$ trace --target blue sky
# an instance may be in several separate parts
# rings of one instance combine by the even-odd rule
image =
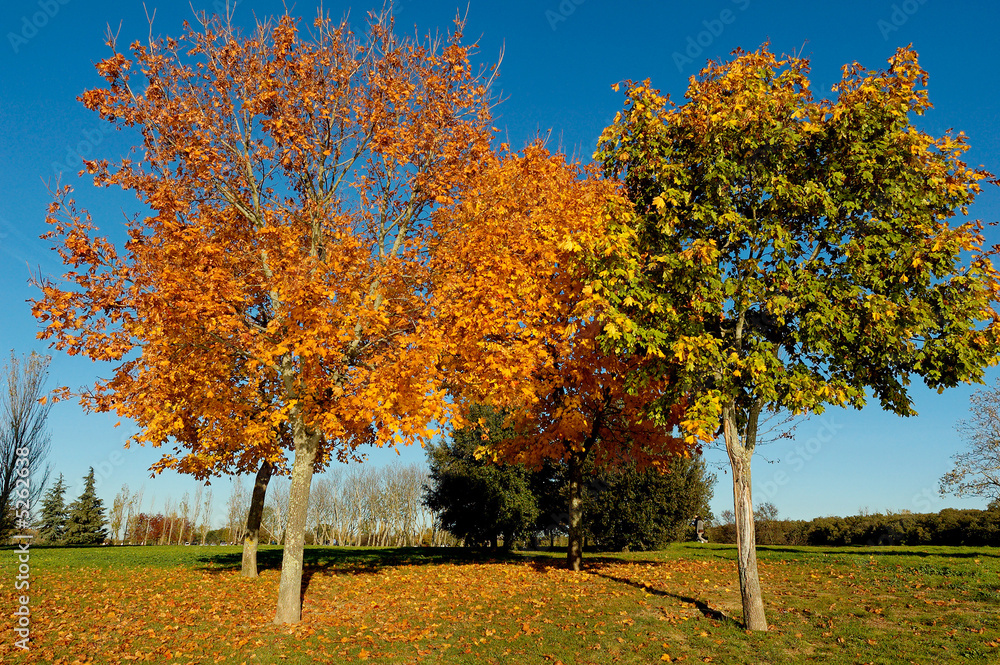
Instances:
[[[941,0],[818,3],[717,0],[702,2],[571,0],[468,2],[467,40],[480,42],[479,63],[490,64],[505,52],[498,85],[504,99],[495,123],[514,146],[551,132],[550,144],[588,160],[598,137],[623,102],[610,86],[620,80],[651,78],[654,85],[679,100],[689,79],[708,58],[719,59],[737,47],[753,49],[768,39],[776,53],[800,53],[812,60],[813,92],[826,95],[845,63],[856,61],[870,68],[881,67],[898,46],[913,43],[930,78],[929,89],[934,108],[918,124],[936,135],[951,127],[971,136],[968,162],[1000,173],[1000,41],[996,37],[1000,8],[992,3],[964,3],[961,10]],[[29,268],[57,276],[63,270],[42,239],[49,186],[58,177],[75,187],[78,201],[91,210],[99,227],[113,239],[121,239],[121,214],[137,210],[134,198],[119,191],[98,190],[75,175],[81,158],[115,158],[128,153],[132,136],[107,130],[75,97],[101,83],[92,65],[108,54],[102,38],[110,23],[124,45],[150,34],[141,0],[6,0],[0,10],[0,352],[46,351],[26,301],[36,294],[28,285]],[[919,415],[905,420],[870,407],[860,412],[835,410],[801,423],[795,439],[762,447],[754,465],[755,500],[772,500],[783,516],[794,518],[856,513],[859,509],[933,511],[946,507],[983,507],[984,500],[937,496],[937,481],[961,445],[953,427],[967,414],[971,386],[939,394],[916,386],[912,394]],[[147,469],[160,455],[153,449],[120,450],[130,432],[126,424],[115,430],[113,415],[85,415],[75,403],[56,404],[51,416],[54,467],[67,475],[74,497],[88,466],[99,468],[99,490],[108,505],[122,483],[145,488],[146,505],[194,489],[194,480],[170,473],[151,480]],[[398,32],[443,30],[468,0],[397,2]],[[155,8],[154,35],[176,35],[195,10],[215,11],[225,2],[145,0],[150,12]],[[111,368],[54,352],[51,384],[80,387],[109,374]],[[234,8],[237,23],[282,13],[281,0],[244,0]],[[989,221],[1000,219],[1000,189],[991,187],[979,198],[970,215]],[[382,5],[328,1],[323,5],[334,18],[349,12],[359,26],[368,10]],[[716,514],[732,505],[730,477],[720,472],[713,508]],[[318,2],[289,3],[292,15],[313,18]],[[219,522],[229,482],[213,482]],[[398,457],[391,451],[374,451],[370,463],[381,464]],[[402,450],[399,460],[423,461],[420,448]],[[721,467],[725,455],[709,450],[707,459]]]

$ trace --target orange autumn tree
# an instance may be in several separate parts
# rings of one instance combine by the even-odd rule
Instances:
[[[53,229],[46,237],[63,241],[57,249],[66,265],[88,265],[87,272],[71,272],[66,277],[78,286],[78,294],[62,289],[40,276],[35,280],[45,293],[45,300],[35,304],[35,315],[49,324],[43,336],[53,338],[55,346],[72,354],[82,353],[96,359],[108,359],[132,344],[122,328],[111,335],[97,334],[105,328],[143,316],[149,324],[142,340],[143,357],[124,362],[115,376],[83,394],[85,407],[101,411],[109,410],[110,400],[131,396],[112,409],[134,421],[141,434],[136,440],[157,447],[172,443],[173,448],[150,468],[155,475],[169,468],[202,480],[226,474],[256,473],[244,544],[242,575],[257,576],[256,549],[266,490],[271,474],[288,472],[285,451],[291,445],[287,425],[271,423],[267,416],[275,406],[274,379],[249,377],[245,359],[225,343],[186,340],[192,320],[173,311],[161,312],[149,304],[124,305],[125,285],[144,283],[134,271],[145,265],[147,288],[162,292],[169,303],[185,303],[186,311],[197,312],[198,293],[181,293],[173,283],[175,255],[151,251],[133,262],[121,262],[113,245],[91,234],[96,230],[86,215],[81,216],[63,190],[50,218]],[[76,326],[88,318],[97,325]],[[200,251],[207,266],[209,250]],[[318,457],[319,468],[327,461]],[[83,316],[69,318],[74,311]]]
[[[117,186],[135,193],[152,213],[128,222],[129,240],[121,250],[100,236],[87,213],[78,213],[64,188],[50,210],[51,236],[71,270],[62,284],[45,280],[33,313],[46,325],[41,335],[68,352],[115,363],[113,376],[80,393],[86,406],[141,421],[136,443],[158,445],[170,440],[189,450],[197,440],[196,463],[210,466],[241,455],[258,460],[277,456],[275,432],[287,429],[294,452],[287,531],[275,623],[299,622],[303,547],[309,490],[314,469],[363,445],[392,445],[430,439],[455,408],[442,385],[435,336],[420,332],[434,327],[427,304],[432,266],[428,259],[438,235],[429,213],[460,191],[472,168],[490,148],[488,78],[469,67],[473,47],[461,44],[462,23],[448,37],[403,41],[394,36],[390,17],[371,14],[364,38],[320,16],[306,37],[288,15],[244,35],[219,19],[203,20],[198,29],[186,25],[183,37],[132,44],[128,58],[109,38],[112,55],[97,65],[108,86],[85,92],[81,100],[104,119],[142,135],[136,159],[86,163],[98,186]]]
[[[591,254],[614,251],[619,240],[609,232],[609,220],[623,205],[612,183],[598,179],[535,144],[519,155],[492,155],[457,205],[438,211],[449,233],[442,238],[435,274],[446,280],[434,291],[441,331],[448,331],[446,366],[457,394],[465,400],[488,403],[509,414],[516,435],[480,452],[496,459],[538,468],[546,459],[566,462],[569,473],[569,568],[579,571],[582,563],[582,501],[584,466],[590,461],[601,467],[626,463],[667,468],[672,457],[690,452],[690,445],[669,434],[683,412],[682,406],[655,420],[644,416],[646,405],[663,395],[662,385],[654,380],[629,393],[625,379],[642,366],[646,359],[603,349],[597,339],[602,331],[617,325],[604,314],[604,303],[593,286],[602,278],[587,271],[585,258]]]

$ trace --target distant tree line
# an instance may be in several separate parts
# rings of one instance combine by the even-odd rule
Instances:
[[[152,512],[153,499],[148,511],[143,511],[144,489],[132,490],[125,484],[114,498],[109,518],[109,539],[112,544],[149,545],[178,545],[186,543],[204,543],[211,526],[213,495],[210,489],[206,493],[201,485],[197,487],[193,496],[186,491],[178,502],[168,496],[164,501],[162,512]]]
[[[307,524],[306,542],[310,544],[352,546],[395,547],[454,543],[454,538],[440,529],[431,512],[421,502],[422,491],[427,479],[427,470],[419,464],[393,464],[378,468],[363,466],[334,467],[317,478],[310,491]],[[283,544],[288,513],[289,485],[285,478],[271,481],[261,521],[260,538],[262,543]],[[237,477],[227,505],[227,523],[219,535],[223,542],[242,542],[251,500],[250,491]]]
[[[241,543],[245,533],[251,495],[240,477],[235,478],[226,508],[226,520],[221,528],[212,529],[213,494],[199,485],[193,494],[186,491],[179,500],[170,497],[164,498],[159,511],[144,506],[144,489],[133,490],[125,484],[116,495],[109,510],[96,495],[94,473],[92,468],[85,481],[86,487],[81,497],[69,505],[65,503],[66,484],[62,475],[46,492],[35,525],[39,531],[40,543],[55,545],[85,544],[162,545]],[[440,522],[421,500],[428,476],[426,468],[417,464],[395,464],[380,468],[362,466],[338,467],[319,477],[310,494],[307,543],[326,545],[391,547],[457,544],[457,539],[442,528]],[[261,520],[260,542],[284,545],[288,511],[288,481],[279,477],[271,486]]]
[[[1000,546],[1000,501],[993,501],[986,510],[945,508],[937,513],[912,513],[908,512],[867,514],[845,517],[820,517],[808,520],[777,520],[777,511],[765,504],[759,508],[755,523],[757,543],[765,545],[863,546],[884,545]],[[716,542],[735,543],[735,527],[729,510],[722,514],[723,523],[708,529],[709,539]]]

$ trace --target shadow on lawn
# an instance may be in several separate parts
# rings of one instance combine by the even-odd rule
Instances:
[[[301,592],[304,597],[312,576],[320,571],[343,575],[373,574],[388,567],[452,564],[482,564],[520,562],[527,563],[540,572],[565,568],[565,559],[524,553],[462,548],[378,548],[310,547],[305,549]],[[781,555],[796,554],[805,557],[812,555],[909,556],[918,557],[967,558],[996,557],[1000,555],[980,551],[966,552],[944,552],[901,550],[889,547],[829,547],[759,546],[758,552],[765,561],[769,552]],[[700,600],[645,586],[639,582],[601,572],[607,566],[617,564],[663,564],[668,562],[656,559],[591,556],[584,559],[584,572],[638,588],[652,594],[669,597],[696,606],[705,617],[739,626],[738,622]],[[202,572],[221,574],[239,570],[242,564],[242,552],[203,555],[197,558]],[[282,548],[257,550],[258,571],[281,570]],[[711,548],[691,548],[691,554],[698,554],[701,559],[715,558],[732,561],[735,556],[735,545]]]
[[[706,617],[724,623],[739,627],[743,625],[718,610],[712,608],[704,601],[647,586],[635,580],[602,572],[607,566],[625,563],[632,564],[654,564],[663,565],[665,561],[649,560],[632,560],[624,561],[618,558],[594,556],[583,559],[583,572],[636,588],[651,594],[670,598],[693,605]],[[566,569],[566,564],[560,560],[549,558],[530,558],[529,563],[537,572],[544,573],[553,569]]]
[[[763,545],[757,544],[758,559],[766,560],[769,554],[774,554],[777,558],[786,559],[788,554],[806,557],[819,555],[824,556],[837,555],[903,557],[934,557],[962,559],[967,558],[1000,558],[1000,553],[990,552],[991,546],[926,546],[933,549],[921,549],[921,546],[893,545],[796,546],[792,545]],[[689,543],[682,543],[679,548],[687,555],[694,556],[700,559],[721,559],[735,562],[737,555],[736,545],[727,543],[714,543],[710,546],[696,545]]]
[[[461,548],[360,548],[338,547],[307,547],[304,551],[304,568],[320,570],[343,569],[343,573],[375,572],[384,567],[390,567],[452,563],[484,563],[505,562],[519,559],[518,554]],[[205,565],[200,569],[209,572],[222,572],[240,569],[242,562],[242,552],[203,555],[197,560]],[[283,549],[278,548],[257,550],[258,570],[280,569]]]
[[[384,568],[407,566],[478,563],[499,563],[522,560],[517,554],[500,551],[487,551],[465,548],[358,548],[336,547],[307,547],[304,552],[301,594],[303,598],[313,575],[319,572],[346,575],[373,574]],[[200,556],[197,560],[203,565],[198,569],[204,572],[219,574],[239,570],[242,565],[242,552]],[[279,548],[258,549],[257,557],[258,571],[280,570],[283,550]]]
[[[598,570],[587,570],[590,574],[623,584],[634,587],[650,594],[670,598],[694,605],[706,618],[735,626],[741,627],[740,623],[718,610],[712,608],[706,603],[700,600],[655,588],[630,579],[611,575]]]
[[[661,565],[666,563],[662,560],[650,559],[625,559],[595,555],[584,557],[582,562],[583,566],[583,572],[593,573],[595,569],[601,569],[609,565],[621,564],[652,565]],[[545,573],[551,570],[567,570],[567,563],[565,558],[544,557],[533,556],[530,552],[521,556],[521,561],[531,566],[536,572]]]

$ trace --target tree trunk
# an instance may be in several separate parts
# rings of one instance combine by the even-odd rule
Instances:
[[[246,577],[258,577],[257,555],[260,529],[266,495],[266,490],[273,471],[273,465],[265,459],[257,472],[248,514],[243,545],[241,576]]]
[[[568,535],[567,567],[574,571],[580,571],[582,567],[583,526],[582,522],[583,504],[583,454],[573,452],[569,460],[569,485],[568,514],[569,518]]]
[[[286,532],[275,624],[296,623],[301,620],[301,581],[303,569],[304,540],[308,511],[309,494],[314,464],[318,450],[319,436],[308,429],[302,419],[301,413],[293,413],[295,454],[292,472]]]
[[[738,554],[738,570],[745,629],[766,632],[767,627],[759,578],[756,553],[756,543],[751,490],[751,459],[755,443],[757,410],[751,411],[746,435],[741,443],[735,419],[735,409],[731,405],[723,410],[724,436],[733,474],[734,505]]]

